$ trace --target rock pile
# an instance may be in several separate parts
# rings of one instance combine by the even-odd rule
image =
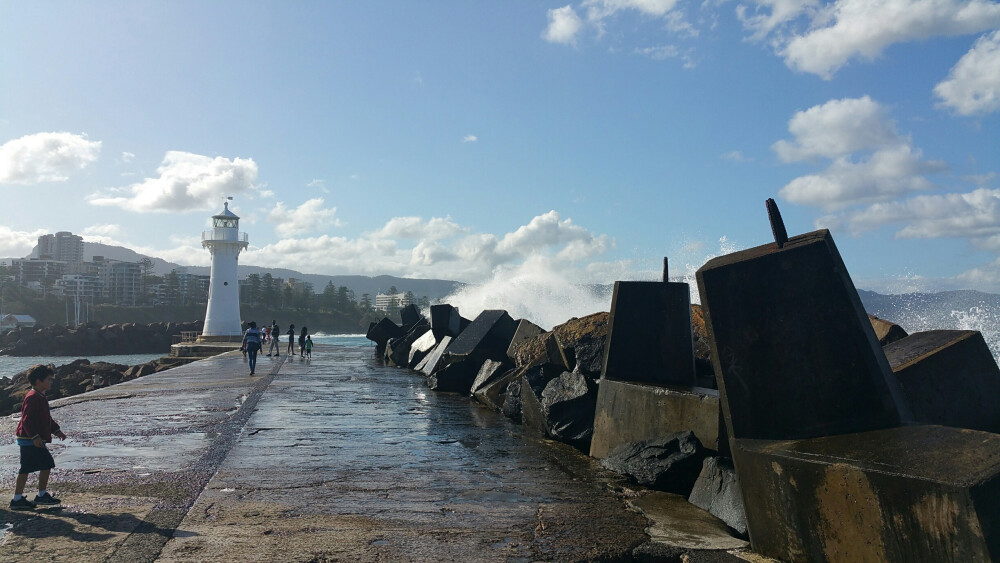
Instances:
[[[133,366],[103,362],[91,362],[86,359],[79,359],[71,363],[56,367],[50,363],[55,372],[52,387],[45,395],[51,400],[75,395],[103,387],[116,384],[185,364],[194,360],[189,358],[179,358],[166,357]],[[24,396],[31,388],[27,379],[27,369],[10,378],[0,378],[0,414],[5,415],[15,413],[20,411]]]
[[[202,320],[182,323],[161,323],[141,324],[131,323],[100,326],[95,323],[88,323],[76,328],[68,328],[62,325],[54,325],[43,327],[18,327],[0,336],[0,355],[21,356],[53,355],[78,356],[149,353],[168,353],[173,336],[185,331],[201,331]]]

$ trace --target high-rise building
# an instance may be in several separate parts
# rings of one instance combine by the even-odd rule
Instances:
[[[38,237],[38,246],[37,250],[39,259],[55,260],[66,262],[79,262],[83,260],[84,252],[84,246],[82,236],[75,235],[70,232],[62,231],[55,234],[56,235],[49,234]]]

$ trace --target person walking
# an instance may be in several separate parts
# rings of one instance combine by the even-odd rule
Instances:
[[[270,327],[270,341],[269,350],[267,356],[270,357],[270,356],[279,357],[280,346],[279,342],[280,338],[279,326],[276,324],[276,320],[272,320],[272,323]]]
[[[300,355],[304,360],[305,350],[305,345],[308,332],[307,331],[307,327],[303,326],[300,334],[298,338],[298,342],[299,346]]]
[[[248,354],[249,360],[250,375],[253,376],[255,373],[255,368],[257,361],[257,355],[261,348],[261,343],[262,335],[255,322],[251,321],[247,330],[244,335],[242,344],[246,354]]]
[[[304,347],[306,358],[311,359],[311,354],[313,343],[310,336],[307,335],[305,342],[305,349]]]
[[[294,324],[291,324],[287,332],[288,338],[288,343],[286,351],[286,354],[294,356],[295,354],[295,335]]]
[[[52,386],[54,371],[50,367],[43,365],[35,365],[28,371],[27,378],[32,388],[23,399],[21,417],[16,429],[16,441],[20,448],[20,467],[15,482],[15,494],[10,503],[10,510],[32,510],[38,505],[58,505],[62,502],[46,490],[51,469],[55,467],[53,457],[46,447],[45,443],[51,443],[53,434],[61,440],[66,438],[59,425],[51,418],[49,404],[45,394]],[[23,494],[28,475],[38,471],[38,492],[33,501],[29,501]]]

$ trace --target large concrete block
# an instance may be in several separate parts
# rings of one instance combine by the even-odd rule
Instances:
[[[390,339],[399,337],[405,334],[403,328],[396,324],[391,320],[384,316],[381,320],[376,323],[370,324],[368,331],[366,334],[366,338],[376,343],[376,355],[381,358],[384,355],[387,343]]]
[[[450,345],[452,338],[448,336],[444,336],[438,343],[417,365],[414,370],[429,376],[436,368],[443,355],[446,348]]]
[[[916,421],[926,423],[1000,433],[1000,370],[981,332],[965,330],[935,330],[916,333],[888,344],[883,349]]]
[[[828,561],[833,562],[888,561],[896,562],[997,561],[1000,554],[1000,435],[977,431],[922,425],[803,440],[738,440],[734,452],[753,550],[784,561]]]
[[[525,319],[518,320],[518,323],[514,335],[508,348],[507,355],[511,361],[516,361],[515,352],[518,345],[522,342],[545,332],[541,327]]]
[[[705,448],[718,451],[720,443],[720,416],[718,391],[709,389],[656,386],[604,379],[599,386],[590,455],[599,459],[621,444],[646,440],[691,429]],[[723,431],[722,440],[726,437]]]
[[[507,390],[510,383],[523,375],[523,369],[515,368],[506,371],[498,372],[494,372],[486,381],[481,384],[479,382],[479,374],[473,385],[472,392],[473,397],[480,403],[497,411],[502,411],[503,405],[505,403]],[[483,370],[492,361],[486,361],[480,371],[481,375]]]
[[[711,260],[697,274],[735,466],[743,496],[752,548],[761,554],[788,561],[984,561],[1000,559],[1000,434],[930,425],[898,426],[901,420],[910,420],[899,388],[829,232],[824,230],[796,237]],[[784,232],[779,220],[771,223],[775,233]]]
[[[423,359],[426,355],[432,351],[437,344],[437,340],[435,335],[432,330],[428,330],[410,345],[409,355],[407,365],[409,368],[414,369]]]
[[[607,340],[605,346],[602,377],[616,380],[669,385],[693,386],[695,382],[694,357],[691,327],[690,294],[688,284],[663,282],[635,282],[617,281],[615,285],[610,314]]]
[[[506,353],[518,325],[504,310],[485,310],[454,339],[446,350],[446,354],[453,356],[470,356],[475,355],[483,361],[487,359],[502,360],[506,359]]]
[[[414,304],[410,304],[400,309],[400,315],[403,327],[408,331],[423,318],[418,307]]]
[[[745,538],[747,532],[746,518],[743,505],[741,491],[731,458],[713,457],[708,457],[704,460],[702,469],[688,498],[689,502],[719,518]]]
[[[732,438],[805,438],[899,426],[901,394],[856,291],[829,232],[822,230],[790,238],[781,249],[774,243],[715,258],[707,262],[696,274],[712,348],[712,356],[721,395],[730,407],[724,411]]]
[[[438,339],[448,336],[455,337],[461,332],[462,326],[461,319],[458,309],[448,304],[440,304],[430,306],[430,318],[431,328]]]

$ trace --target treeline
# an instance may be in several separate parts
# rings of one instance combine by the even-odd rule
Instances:
[[[386,316],[400,323],[399,311],[403,301],[412,302],[426,310],[430,305],[428,297],[415,298],[411,292],[404,292],[402,300],[393,300],[386,311],[375,311],[373,296],[365,292],[359,298],[347,286],[337,286],[330,282],[317,294],[309,284],[278,279],[268,274],[250,274],[240,288],[241,316],[244,321],[254,320],[260,325],[274,319],[283,327],[293,322],[297,326],[308,326],[311,332],[364,333],[370,323]],[[204,319],[206,303],[204,298],[194,301],[128,306],[105,304],[80,303],[79,322],[93,321],[102,324],[181,322]],[[32,315],[40,325],[73,324],[77,318],[74,302],[64,297],[35,291],[4,282],[2,290],[4,312]],[[392,286],[388,292],[394,295],[400,293]]]

